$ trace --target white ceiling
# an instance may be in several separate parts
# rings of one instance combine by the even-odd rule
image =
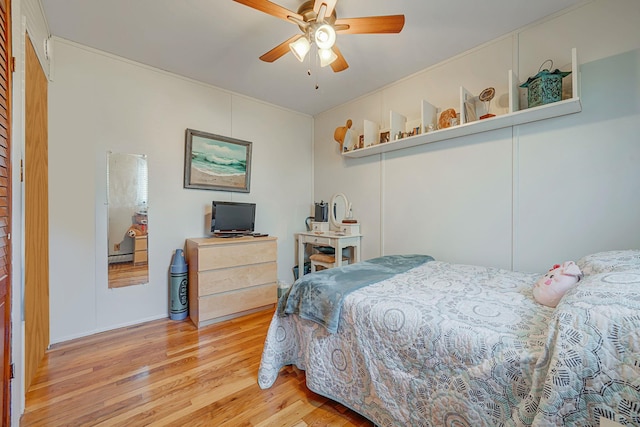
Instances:
[[[358,97],[472,48],[583,1],[579,0],[449,0],[445,1],[397,0],[338,0],[336,8],[337,18],[399,14],[405,14],[405,26],[400,34],[356,34],[338,35],[337,44],[349,65],[347,70],[335,74],[329,67],[321,68],[312,61],[298,62],[290,52],[272,64],[261,61],[257,58],[301,30],[296,25],[229,0],[42,0],[51,35],[66,39],[161,69],[297,111],[314,115]],[[295,12],[304,0],[274,0],[277,4]],[[311,67],[311,77],[306,73]]]

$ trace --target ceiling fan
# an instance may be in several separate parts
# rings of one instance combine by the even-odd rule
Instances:
[[[267,0],[233,0],[242,4],[276,17],[298,25],[302,33],[293,36],[261,56],[260,59],[266,62],[273,62],[291,51],[301,63],[311,48],[312,43],[316,43],[321,66],[330,65],[335,73],[348,69],[348,65],[335,43],[337,34],[365,34],[398,33],[403,29],[405,19],[403,15],[394,15],[348,18],[338,19],[335,11],[336,0],[312,0],[306,1],[301,5],[296,13]]]

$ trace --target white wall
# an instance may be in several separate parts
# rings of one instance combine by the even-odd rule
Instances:
[[[278,237],[278,277],[290,283],[293,278],[291,269],[295,264],[294,232],[304,230],[304,220],[311,209],[312,118],[154,69],[59,39],[55,39],[49,94],[50,284],[51,343],[168,315],[168,268],[175,249],[184,247],[185,238],[204,236],[204,215],[212,200],[252,201],[257,204],[256,229]],[[116,289],[107,289],[107,257],[106,156],[108,151],[149,155],[149,284]],[[250,193],[236,193],[183,188],[185,133],[187,127],[253,142]]]
[[[597,0],[560,14],[478,48],[356,100],[316,116],[314,139],[315,200],[329,199],[333,193],[344,192],[353,204],[354,216],[361,221],[364,259],[384,254],[417,252],[433,255],[436,259],[532,271],[546,271],[552,264],[597,251],[640,246],[640,234],[636,232],[640,215],[640,144],[636,143],[640,128],[640,28],[640,2],[633,0]],[[390,109],[413,119],[418,119],[421,98],[443,108],[457,108],[460,85],[476,94],[489,85],[497,88],[491,111],[497,114],[506,113],[507,71],[512,68],[523,80],[536,73],[544,60],[551,58],[557,68],[571,63],[571,48],[577,47],[580,69],[583,111],[576,114],[361,158],[342,158],[332,131],[352,118],[356,133],[362,133],[363,119],[373,120],[387,129]]]

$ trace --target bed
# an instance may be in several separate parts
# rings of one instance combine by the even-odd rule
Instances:
[[[587,256],[577,262],[585,277],[563,296],[556,309],[540,305],[532,298],[532,287],[542,274],[449,263],[414,255],[386,257],[302,276],[279,301],[266,338],[258,378],[259,387],[270,388],[284,365],[294,365],[305,371],[308,389],[348,406],[380,426],[597,426],[603,418],[627,425],[640,426],[640,250],[603,252]],[[309,282],[321,284],[309,291]],[[338,286],[345,281],[349,283],[345,290]],[[353,279],[364,275],[363,281]]]

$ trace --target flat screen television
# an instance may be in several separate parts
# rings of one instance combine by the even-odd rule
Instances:
[[[210,231],[215,235],[227,235],[250,234],[254,232],[255,224],[255,215],[256,205],[252,203],[213,201],[212,203],[211,226]]]

